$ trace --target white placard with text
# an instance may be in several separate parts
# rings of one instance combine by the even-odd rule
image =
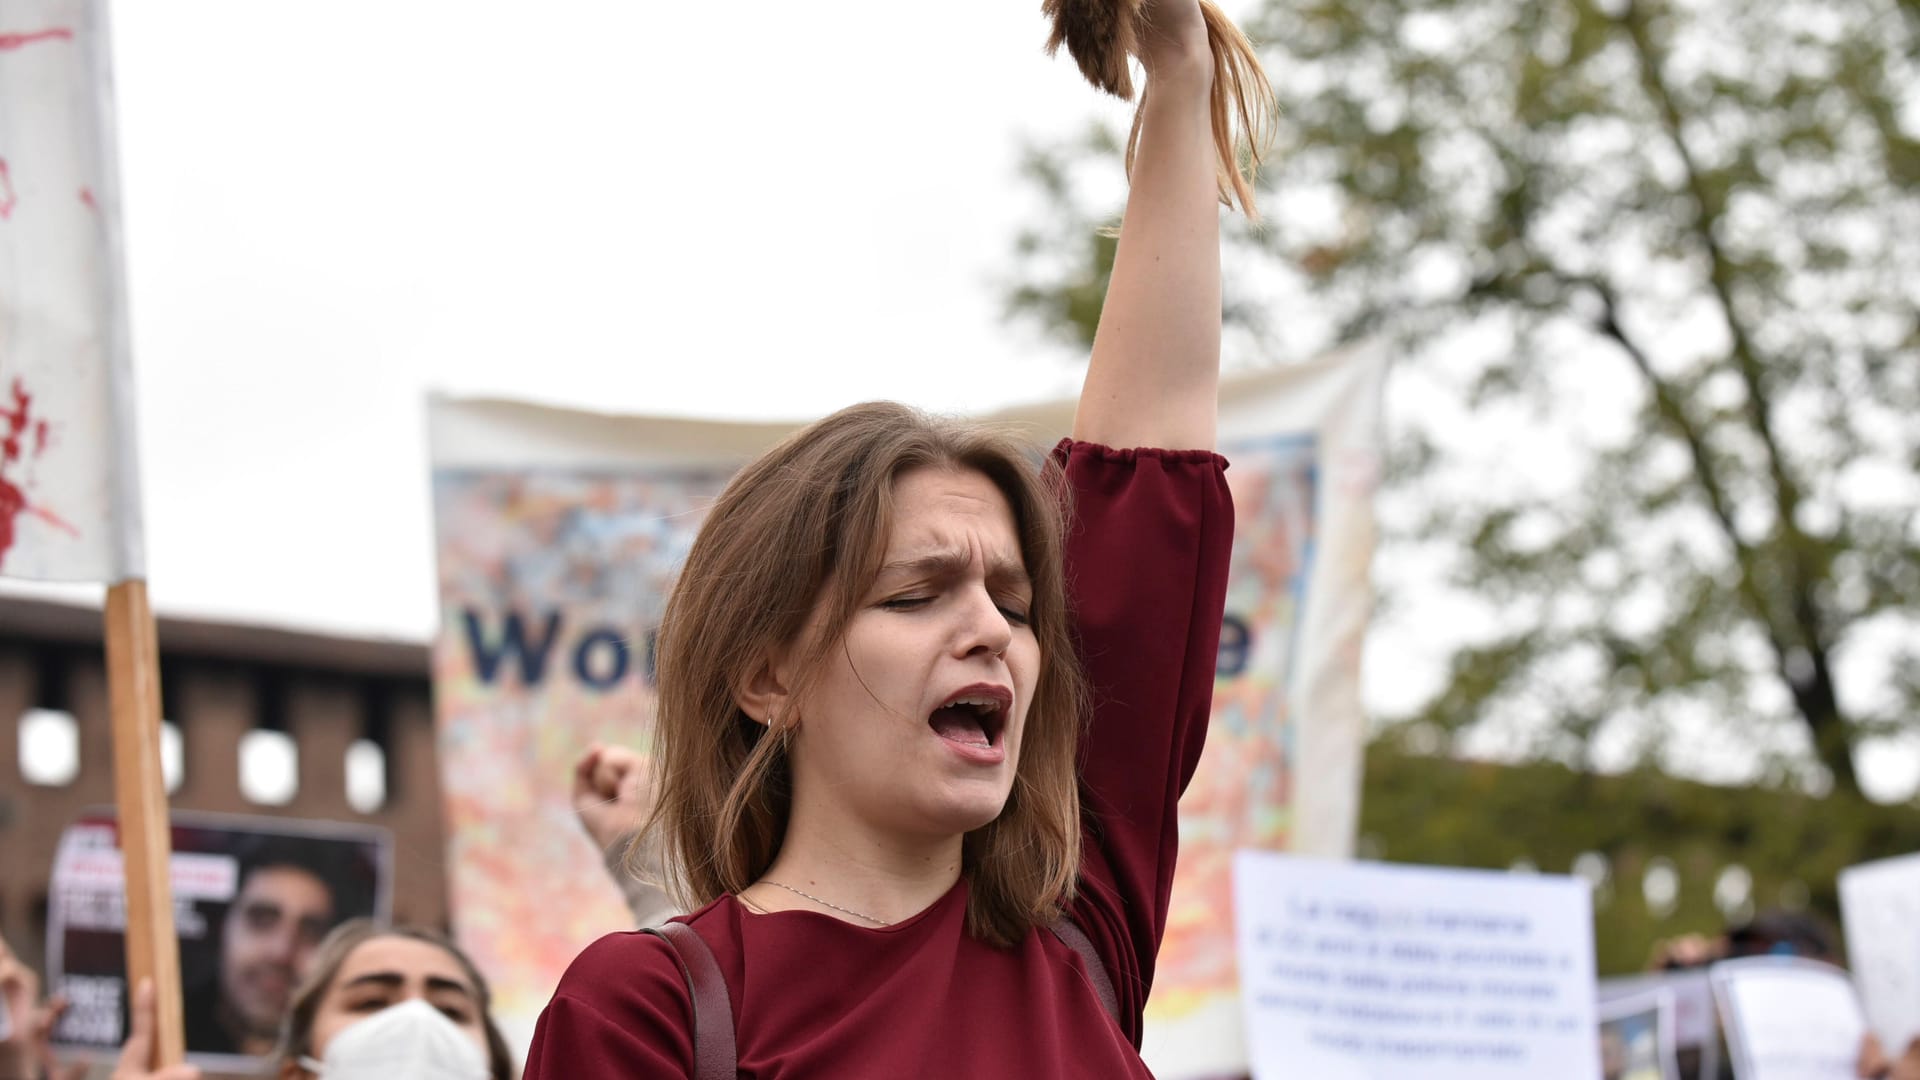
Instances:
[[[1311,1077],[1321,1080],[1530,1080],[1547,1075],[1566,1080],[1599,1080],[1594,962],[1589,885],[1571,877],[1304,859],[1271,852],[1242,851],[1236,858],[1235,881],[1239,966],[1253,1075],[1258,1080]]]

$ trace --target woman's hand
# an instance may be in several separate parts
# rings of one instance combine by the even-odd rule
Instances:
[[[1861,1080],[1883,1080],[1889,1075],[1891,1067],[1876,1036],[1870,1032],[1863,1037],[1861,1048],[1857,1056],[1856,1075]]]
[[[142,979],[135,993],[130,1013],[132,1030],[115,1065],[111,1080],[201,1080],[200,1068],[188,1065],[170,1065],[156,1070],[148,1068],[153,1055],[157,1024],[154,988],[151,979]]]
[[[1139,58],[1149,77],[1149,89],[1157,82],[1163,84],[1176,77],[1185,82],[1209,87],[1213,77],[1213,57],[1199,0],[1147,0],[1143,10],[1142,27],[1138,40]]]

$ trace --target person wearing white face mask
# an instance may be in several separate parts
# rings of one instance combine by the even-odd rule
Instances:
[[[277,1053],[278,1080],[361,1080],[420,1077],[429,1080],[511,1080],[514,1070],[511,1053],[490,1014],[490,995],[484,979],[464,953],[437,933],[415,928],[383,928],[363,919],[341,925],[321,944],[308,979],[295,992]]]
[[[341,1031],[324,1050],[325,1061],[302,1055],[297,1061],[300,1067],[327,1080],[380,1080],[399,1075],[427,1080],[485,1080],[488,1074],[485,1053],[456,1025],[425,999],[414,998],[387,1007]]]

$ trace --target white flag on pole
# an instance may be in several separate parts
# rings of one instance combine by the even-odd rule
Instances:
[[[8,0],[0,9],[0,575],[54,581],[116,582],[143,576],[118,183],[105,0]]]

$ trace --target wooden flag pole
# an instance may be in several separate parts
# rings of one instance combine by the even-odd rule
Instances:
[[[109,585],[105,621],[118,827],[126,887],[127,990],[130,997],[143,979],[153,979],[157,1021],[152,1068],[181,1063],[185,1054],[179,958],[170,876],[171,832],[160,755],[161,700],[157,635],[143,580],[131,580]]]

